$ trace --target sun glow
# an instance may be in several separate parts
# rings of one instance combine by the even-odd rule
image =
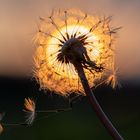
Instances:
[[[49,44],[46,48],[46,59],[47,57],[46,61],[48,62],[48,67],[52,68],[51,67],[53,66],[53,61],[51,60],[55,60],[52,58],[56,58],[59,52],[60,46],[57,44],[59,44],[59,40],[55,38],[51,38],[48,40],[48,44]],[[84,46],[87,50],[90,58],[93,58],[92,62],[93,61],[97,60],[100,53],[100,49],[102,48],[99,48],[98,40],[99,40],[94,34],[90,33],[90,37],[86,40],[93,43],[91,44],[95,46],[96,47],[93,47],[89,45],[88,44]],[[74,31],[75,33],[78,28],[78,34],[84,34],[88,32],[89,30],[88,28],[83,26],[77,25],[78,26],[71,25],[69,26],[67,26],[67,31],[69,34],[70,37],[73,33]],[[63,75],[64,76],[68,78],[70,77],[77,78],[77,73],[76,75],[74,71],[72,72],[71,72],[69,76],[67,72],[66,73],[66,69],[64,65],[64,68],[65,70],[62,70],[63,67],[60,67],[59,72],[57,71],[59,70],[55,70],[55,68],[57,69],[57,67],[55,67],[54,70],[54,72],[56,72],[61,75],[62,73]],[[55,36],[60,39],[63,39],[61,35],[57,30],[54,34],[51,35]],[[62,27],[64,28],[60,29],[62,34],[65,35],[66,35],[66,27]],[[72,69],[74,70],[74,66],[70,66],[73,67]],[[92,57],[94,54],[94,58]],[[53,46],[51,45],[54,44]]]
[[[36,40],[39,46],[37,49],[34,59],[35,61],[35,76],[39,82],[41,86],[41,88],[46,89],[52,90],[59,94],[63,95],[67,95],[69,93],[76,92],[79,94],[85,95],[80,81],[77,73],[75,69],[73,64],[67,61],[69,60],[64,60],[60,61],[58,58],[59,52],[60,54],[62,47],[71,39],[69,38],[74,38],[78,40],[85,48],[88,55],[88,60],[86,57],[86,62],[90,67],[90,62],[94,62],[98,68],[101,66],[105,69],[102,71],[96,71],[95,69],[89,68],[85,66],[84,70],[89,83],[90,87],[94,87],[98,83],[102,82],[101,80],[104,75],[106,75],[106,71],[111,69],[110,65],[113,61],[114,53],[112,50],[112,43],[114,38],[111,33],[109,24],[111,19],[109,17],[102,19],[88,15],[80,11],[81,12],[70,10],[68,11],[58,11],[54,12],[49,18],[40,18],[41,20],[39,30],[36,37]]]

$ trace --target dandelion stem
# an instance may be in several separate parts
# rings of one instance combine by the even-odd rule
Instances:
[[[16,126],[25,125],[25,123],[0,123],[4,126]]]
[[[55,113],[67,111],[71,110],[71,108],[66,108],[68,109],[61,109],[49,110],[37,110],[36,113]]]
[[[81,81],[83,87],[86,94],[88,98],[90,103],[91,103],[92,108],[95,112],[98,117],[105,127],[114,140],[124,140],[120,134],[118,132],[111,122],[103,111],[101,107],[96,99],[96,98],[93,93],[89,86],[89,84],[85,74],[83,68],[81,64],[76,63],[75,65],[75,69],[76,68]]]

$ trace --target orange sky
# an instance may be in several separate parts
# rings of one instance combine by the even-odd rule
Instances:
[[[140,76],[140,35],[139,37],[140,29],[140,15],[139,17],[140,9],[140,1],[138,0],[79,0],[0,0],[0,60],[0,75],[15,75],[26,76],[31,74],[32,66],[32,59],[35,48],[35,46],[32,41],[33,35],[36,33],[37,29],[36,23],[38,22],[38,17],[40,16],[44,17],[49,14],[52,8],[79,8],[84,11],[91,14],[92,13],[99,15],[113,15],[113,20],[112,24],[115,26],[123,26],[123,29],[119,30],[118,42],[116,46],[117,51],[116,53],[117,59],[117,63],[121,76],[126,77]]]

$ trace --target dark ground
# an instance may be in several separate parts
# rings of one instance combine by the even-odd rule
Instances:
[[[112,140],[105,129],[99,121],[92,110],[90,106],[86,97],[81,97],[77,102],[73,104],[72,110],[67,112],[63,112],[50,116],[53,114],[38,114],[37,119],[43,116],[49,115],[49,117],[40,120],[35,122],[31,127],[19,126],[9,127],[5,127],[4,132],[0,137],[0,140],[24,140],[28,139],[33,140],[91,140]],[[132,84],[133,82],[122,81],[122,89],[113,90],[109,87],[100,87],[94,91],[95,94],[103,109],[112,121],[113,123],[122,135],[125,140],[140,140],[140,85]],[[55,95],[46,94],[42,91],[39,91],[39,86],[33,79],[23,78],[16,78],[0,77],[0,111],[7,112],[3,120],[3,123],[16,122],[20,122],[24,120],[24,114],[22,111],[25,97],[35,97],[37,105],[37,109],[42,110],[48,109],[65,108],[69,108],[69,103],[67,98],[62,97]]]

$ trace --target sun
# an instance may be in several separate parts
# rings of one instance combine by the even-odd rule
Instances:
[[[34,57],[35,63],[34,75],[40,84],[41,88],[46,90],[48,89],[54,91],[58,94],[65,96],[69,94],[74,92],[79,94],[86,95],[85,94],[77,73],[73,64],[73,54],[69,53],[66,57],[65,50],[71,49],[72,46],[73,49],[78,49],[80,53],[75,55],[77,55],[77,59],[80,58],[79,61],[81,61],[88,81],[91,88],[102,82],[103,77],[107,75],[107,71],[111,69],[111,63],[113,63],[114,58],[113,43],[114,37],[111,33],[110,24],[111,18],[109,17],[100,19],[102,18],[96,16],[88,15],[81,11],[72,10],[64,11],[57,10],[52,12],[51,16],[47,18],[40,18],[39,32],[37,33],[36,38],[37,46],[38,46]]]

